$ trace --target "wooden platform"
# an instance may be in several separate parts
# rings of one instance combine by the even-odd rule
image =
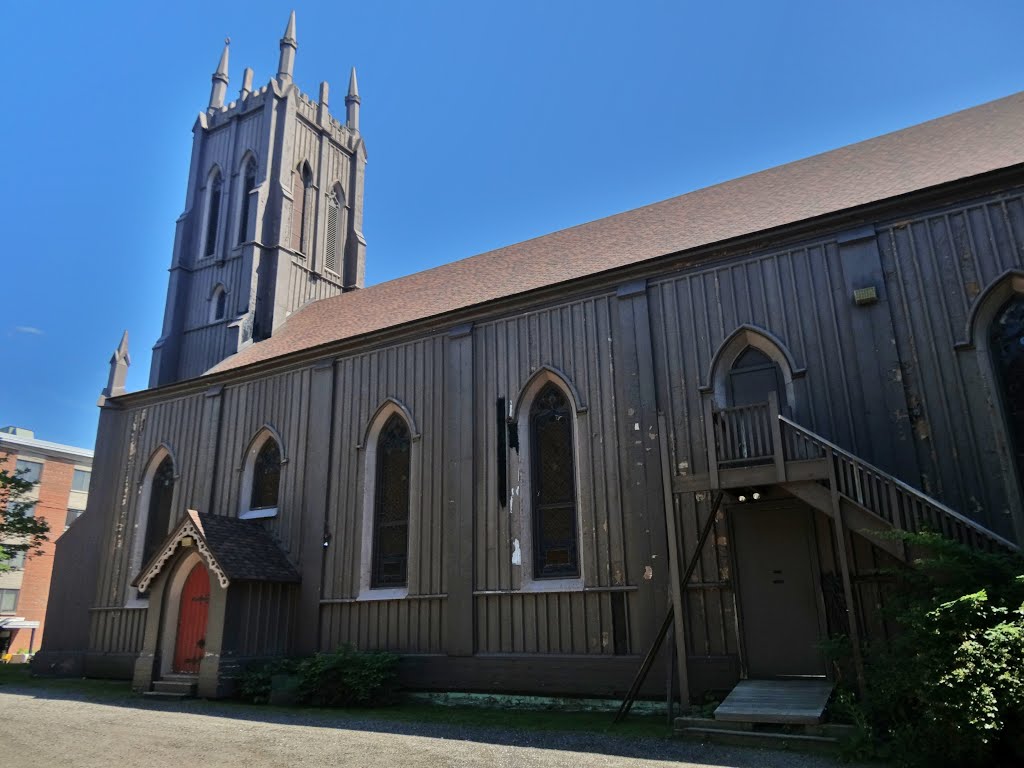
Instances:
[[[722,721],[756,723],[797,724],[814,724],[820,722],[834,686],[832,682],[824,679],[796,679],[792,680],[751,680],[741,681],[717,708],[714,713],[714,719]]]

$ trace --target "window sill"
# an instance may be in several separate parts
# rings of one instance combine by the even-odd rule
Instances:
[[[276,517],[278,512],[278,508],[265,508],[263,509],[254,509],[242,512],[239,515],[239,519],[245,520],[254,519],[262,519]]]
[[[573,578],[571,579],[548,579],[524,580],[520,589],[521,592],[563,592],[584,591],[584,583],[582,578]]]
[[[408,587],[403,587],[399,588],[382,588],[366,589],[360,592],[357,598],[357,602],[379,601],[405,599],[408,595]]]

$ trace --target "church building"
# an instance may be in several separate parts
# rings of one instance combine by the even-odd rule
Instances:
[[[52,589],[62,593],[35,668],[128,679],[142,692],[171,681],[210,696],[229,695],[245,665],[276,656],[309,654],[349,644],[399,653],[402,684],[412,688],[556,695],[623,696],[658,636],[669,635],[641,692],[659,694],[670,674],[686,699],[729,689],[742,679],[835,676],[820,647],[828,638],[885,639],[886,572],[912,555],[901,542],[876,532],[932,530],[984,550],[1016,550],[1024,530],[1024,93],[863,142],[381,284],[364,286],[363,185],[367,157],[354,69],[337,118],[326,82],[314,100],[293,83],[297,39],[294,13],[282,38],[277,76],[258,88],[247,68],[236,100],[228,102],[228,48],[214,74],[210,102],[196,122],[183,212],[177,222],[162,335],[154,349],[148,390],[126,393],[127,342],[118,347],[102,397],[89,509],[58,542]]]

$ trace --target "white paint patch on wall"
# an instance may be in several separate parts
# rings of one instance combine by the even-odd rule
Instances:
[[[519,540],[516,537],[513,541],[512,564],[516,566],[520,566],[522,561],[521,549]]]

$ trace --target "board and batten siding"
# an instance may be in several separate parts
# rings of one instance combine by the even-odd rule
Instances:
[[[1000,396],[982,370],[991,365],[986,350],[955,348],[966,337],[968,317],[977,297],[1007,271],[1024,268],[1024,201],[1018,191],[880,225],[877,229],[878,247],[882,255],[889,301],[892,305],[904,385],[916,440],[914,446],[922,474],[917,486],[999,534],[1015,539],[1002,463],[996,451],[995,430],[1007,429],[996,406]]]
[[[445,502],[443,497],[445,416],[444,412],[446,336],[436,335],[339,359],[334,362],[334,411],[326,531],[331,537],[325,552],[321,618],[321,647],[332,648],[347,642],[362,648],[383,648],[408,652],[433,653],[444,651],[446,578],[443,521]],[[395,401],[411,415],[413,437],[410,472],[412,507],[410,516],[408,572],[409,598],[393,600],[358,600],[362,573],[371,567],[362,558],[366,450],[363,443],[372,419],[388,401]]]
[[[627,620],[636,587],[628,582],[627,539],[622,511],[622,482],[618,408],[625,407],[616,391],[616,295],[604,294],[476,325],[473,330],[474,389],[473,453],[476,458],[474,598],[477,650],[482,653],[635,654],[645,632]],[[531,470],[520,461],[520,452],[507,445],[507,426],[498,422],[498,401],[503,401],[505,417],[517,420],[532,403],[519,399],[535,375],[544,370],[570,388],[580,412],[575,414],[579,550],[584,591],[524,591],[523,566],[513,562],[530,522],[530,500],[523,497],[524,475]],[[506,441],[506,496],[499,501],[499,442]],[[524,446],[530,435],[519,431],[519,445]]]

